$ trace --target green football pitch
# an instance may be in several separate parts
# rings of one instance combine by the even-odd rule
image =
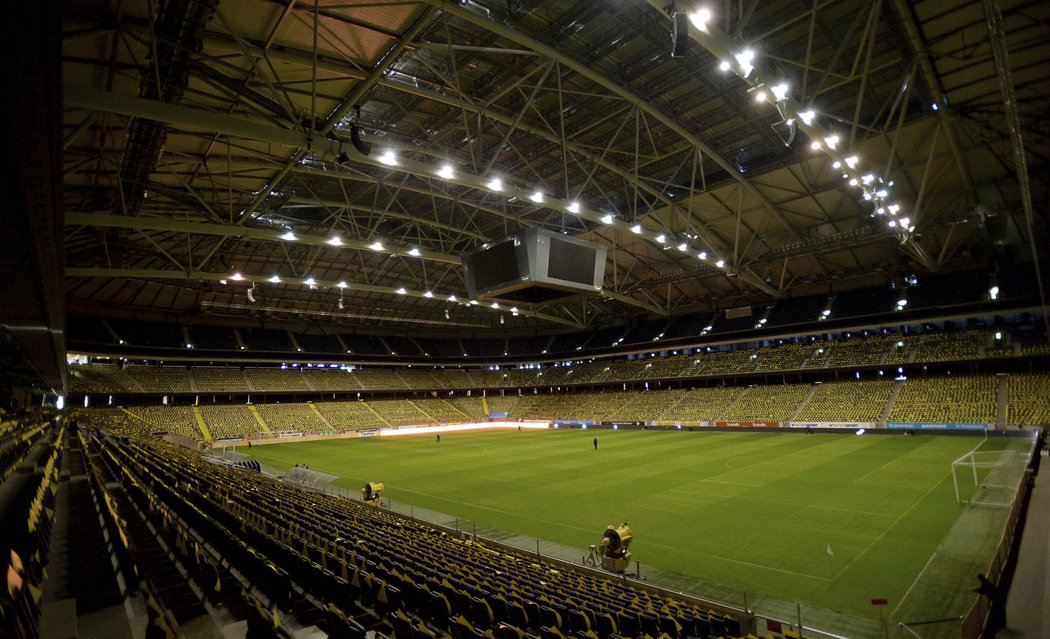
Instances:
[[[694,578],[731,592],[749,591],[871,619],[884,615],[907,621],[963,614],[973,602],[974,575],[987,567],[1000,534],[1004,509],[960,506],[955,500],[950,462],[972,450],[1023,449],[1026,442],[975,437],[811,435],[796,433],[570,430],[443,433],[439,444],[433,435],[364,438],[256,446],[249,453],[268,467],[281,472],[297,464],[342,477],[337,483],[355,490],[370,481],[385,481],[387,498],[516,533],[584,549],[598,542],[607,525],[626,522],[634,529],[633,556],[646,565]],[[873,608],[871,599],[888,599],[887,608]],[[975,491],[971,475],[967,492]]]

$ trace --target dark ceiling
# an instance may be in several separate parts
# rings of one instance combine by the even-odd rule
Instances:
[[[672,58],[671,3],[657,0],[403,2],[262,0],[67,1],[63,29],[66,304],[80,313],[234,323],[287,320],[411,334],[440,327],[446,318],[493,330],[532,332],[592,327],[622,321],[625,315],[668,315],[891,281],[907,274],[1028,262],[1047,234],[1049,3],[1036,1],[852,0],[806,3],[790,0],[709,3],[709,22],[692,26],[686,54]],[[469,305],[460,253],[529,226],[599,242],[610,249],[602,291],[524,306],[503,325],[489,304]],[[1019,157],[1027,164],[1026,180],[1017,180]],[[499,191],[485,185],[496,175],[504,183]],[[750,48],[753,62],[733,57]],[[772,95],[784,81],[787,97]],[[446,162],[454,176],[437,175]]]

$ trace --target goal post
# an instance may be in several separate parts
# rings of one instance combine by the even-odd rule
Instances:
[[[975,449],[952,462],[952,475],[956,501],[960,504],[966,503],[973,506],[1009,507],[1023,472],[1023,460],[1016,450],[979,451]]]

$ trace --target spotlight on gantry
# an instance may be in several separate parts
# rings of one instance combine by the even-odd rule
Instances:
[[[633,533],[630,527],[625,522],[615,527],[611,525],[604,531],[601,543],[604,553],[602,560],[602,568],[615,573],[624,573],[630,561],[631,554],[627,549],[633,538]]]
[[[377,506],[382,506],[382,501],[381,497],[384,489],[384,484],[381,482],[371,482],[366,484],[361,489],[363,501],[370,503]]]

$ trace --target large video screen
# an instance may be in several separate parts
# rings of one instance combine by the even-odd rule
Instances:
[[[559,279],[589,286],[594,285],[594,275],[597,250],[591,246],[584,246],[554,238],[550,238],[550,247],[547,273],[547,277]]]
[[[512,238],[495,245],[491,248],[474,254],[468,258],[468,267],[474,278],[475,286],[478,291],[482,291],[496,285],[520,279],[521,275],[518,266],[515,243]]]

